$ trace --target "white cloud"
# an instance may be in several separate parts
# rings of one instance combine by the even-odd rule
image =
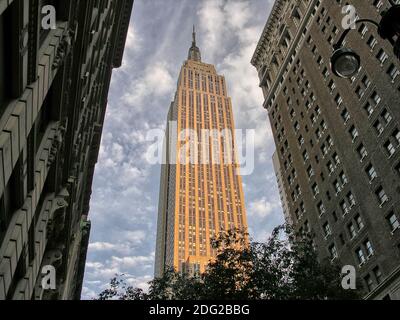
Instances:
[[[238,30],[243,29],[248,22],[253,18],[251,11],[249,7],[250,2],[246,1],[228,1],[225,6],[224,10],[225,9],[227,20],[231,28]]]
[[[133,25],[130,25],[128,29],[128,32],[126,41],[125,50],[139,50],[141,45],[142,40],[139,35],[136,31]]]
[[[263,198],[255,200],[252,201],[249,205],[248,215],[252,217],[264,218],[272,214],[274,210],[280,206],[280,204],[276,202],[272,202],[267,200],[265,196]]]
[[[110,265],[113,267],[118,268],[121,270],[131,270],[131,268],[139,267],[146,268],[153,265],[154,259],[154,255],[150,255],[152,256],[128,256],[120,257],[112,256],[111,259]]]
[[[134,231],[127,231],[123,233],[121,238],[131,243],[132,244],[139,244],[143,242],[146,238],[146,234],[145,231],[141,230],[138,230]]]
[[[223,31],[225,28],[225,18],[224,13],[222,8],[223,0],[208,0],[202,2],[200,8],[198,12],[199,20],[203,22],[200,25],[203,35],[201,42],[206,45],[204,52],[206,52],[208,57],[213,59],[215,55],[219,48],[221,49],[221,39]]]
[[[86,261],[86,268],[99,269],[103,267],[104,265],[102,263],[98,262],[92,262],[88,261],[87,263]]]
[[[95,298],[96,298],[97,295],[95,291],[91,289],[86,286],[83,286],[82,289],[82,299],[85,300],[91,300]]]
[[[169,69],[165,62],[156,62],[150,65],[144,72],[142,76],[133,80],[127,93],[124,95],[123,100],[129,105],[135,106],[136,112],[146,110],[148,113],[156,110],[148,110],[145,102],[146,98],[151,98],[153,99],[159,96],[172,93],[175,82]]]
[[[114,250],[118,246],[116,245],[111,243],[105,242],[95,242],[89,244],[89,249],[92,251],[99,251]]]

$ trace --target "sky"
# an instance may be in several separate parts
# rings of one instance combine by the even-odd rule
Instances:
[[[147,141],[148,130],[165,128],[168,109],[175,93],[180,69],[187,56],[192,37],[192,25],[196,25],[198,46],[201,50],[203,62],[214,64],[218,73],[224,75],[232,102],[236,129],[255,129],[255,168],[252,174],[243,176],[244,193],[250,236],[257,241],[265,241],[274,227],[284,222],[276,180],[271,160],[275,147],[266,110],[262,108],[263,98],[256,69],[249,63],[273,5],[273,0],[135,0],[122,67],[114,70],[110,91],[99,158],[95,173],[89,218],[92,224],[82,295],[82,299],[91,299],[104,289],[115,274],[124,274],[129,284],[146,289],[147,282],[153,279],[160,175],[160,164],[150,164],[146,155],[154,141]]]

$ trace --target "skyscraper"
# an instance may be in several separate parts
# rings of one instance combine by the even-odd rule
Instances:
[[[354,5],[358,17],[380,20],[380,13],[389,5],[389,1],[358,0],[348,1],[315,0],[291,1],[276,0],[252,59],[252,64],[257,68],[275,141],[284,191],[288,198],[290,220],[297,231],[309,231],[315,235],[314,240],[320,259],[327,258],[342,265],[353,265],[369,299],[400,299],[400,111],[400,63],[394,56],[391,45],[378,36],[376,27],[371,24],[359,23],[356,29],[348,34],[346,46],[353,48],[361,55],[362,66],[358,73],[349,80],[336,77],[331,73],[329,63],[333,50],[333,46],[343,31],[342,22],[345,17],[342,7],[348,4]]]
[[[61,299],[80,299],[91,224],[88,218],[92,181],[98,154],[106,109],[108,92],[113,68],[120,67],[133,4],[133,0],[88,1],[84,0],[0,0],[0,299],[34,300]],[[46,19],[53,16],[55,24],[53,28],[43,26],[42,19]],[[50,280],[51,286],[43,286],[42,279],[48,275]]]
[[[165,162],[162,166],[159,204],[155,274],[160,277],[167,268],[173,267],[177,270],[192,273],[204,271],[206,266],[215,253],[210,244],[211,239],[221,231],[237,229],[247,232],[247,225],[241,179],[237,162],[234,143],[234,124],[231,104],[231,100],[228,96],[224,77],[217,74],[214,66],[202,62],[200,50],[196,45],[196,35],[193,29],[193,40],[188,56],[181,69],[175,98],[169,109],[167,131],[165,142]]]

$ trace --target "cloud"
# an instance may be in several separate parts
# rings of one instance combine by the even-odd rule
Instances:
[[[271,202],[266,199],[266,197],[263,197],[263,198],[252,201],[249,206],[248,215],[252,217],[256,216],[260,218],[264,218],[272,214],[274,210],[280,206],[280,204],[276,202]]]
[[[83,286],[82,289],[82,296],[84,300],[92,300],[92,299],[96,298],[97,294],[95,291],[85,286]]]
[[[141,39],[139,34],[138,34],[133,26],[134,25],[130,25],[128,29],[128,32],[126,40],[125,50],[131,51],[132,50],[140,50],[140,47],[142,43],[142,39]]]
[[[153,98],[156,96],[161,96],[169,93],[172,97],[171,93],[173,89],[175,82],[169,69],[165,62],[155,62],[155,64],[150,65],[145,71],[143,75],[137,79],[134,79],[128,91],[123,98],[124,102],[130,105],[133,105],[143,111],[146,107],[146,99]]]
[[[115,256],[111,257],[111,266],[114,267],[118,268],[122,270],[127,270],[132,268],[137,267],[147,268],[152,267],[154,260],[154,254],[153,254],[149,256],[131,256],[117,257]]]
[[[89,249],[92,251],[99,251],[114,250],[117,246],[117,245],[106,242],[95,242],[89,244]]]

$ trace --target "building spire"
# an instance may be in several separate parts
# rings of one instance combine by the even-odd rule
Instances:
[[[193,25],[193,31],[192,36],[193,40],[192,43],[192,47],[195,47],[196,45],[196,36],[195,25]]]
[[[196,43],[196,36],[195,25],[193,25],[192,41],[192,45],[190,49],[189,50],[188,59],[190,60],[199,61],[200,63],[201,59],[201,55],[200,50],[197,46]]]

